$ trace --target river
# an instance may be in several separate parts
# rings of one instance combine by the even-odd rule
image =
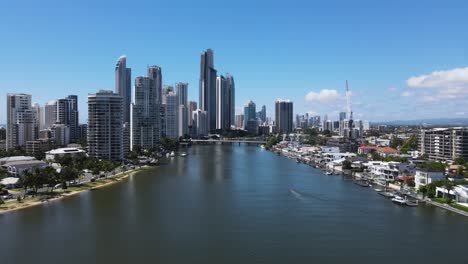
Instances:
[[[338,176],[328,176],[316,169],[253,146],[194,146],[188,149],[188,156],[164,160],[160,167],[141,172],[128,178],[125,182],[35,207],[0,215],[0,263],[236,263],[420,263],[468,263],[468,218],[444,210],[425,205],[415,208],[401,207],[378,195],[370,188],[360,187]]]

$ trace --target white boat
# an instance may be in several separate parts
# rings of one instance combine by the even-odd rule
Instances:
[[[418,200],[408,200],[407,198],[406,203],[406,205],[414,207],[417,207],[419,205]]]
[[[170,154],[170,157],[175,157],[175,152],[173,150]]]
[[[333,175],[333,173],[329,171],[328,171],[324,174],[329,175]]]
[[[390,200],[393,200],[391,201],[400,205],[406,205],[407,202],[405,198],[398,196],[396,196]]]
[[[166,157],[170,157],[170,153],[166,153]]]
[[[187,155],[187,153],[183,152],[179,154],[179,156],[184,157],[188,156]]]

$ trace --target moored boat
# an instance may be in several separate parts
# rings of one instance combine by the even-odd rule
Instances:
[[[392,201],[393,202],[400,205],[406,205],[407,201],[405,198],[399,196],[395,196],[395,197],[391,199]]]
[[[390,192],[382,191],[384,192],[378,192],[378,194],[383,196],[387,198],[393,198],[394,196],[394,194]]]

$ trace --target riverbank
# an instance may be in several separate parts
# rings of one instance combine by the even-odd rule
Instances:
[[[71,186],[64,190],[61,189],[52,191],[52,193],[41,194],[33,196],[26,197],[20,201],[14,200],[6,201],[4,204],[0,205],[0,215],[3,214],[32,207],[41,205],[43,204],[60,200],[82,193],[82,192],[96,190],[102,188],[121,182],[125,180],[129,177],[143,170],[151,168],[147,166],[142,167],[137,169],[131,170],[121,173],[115,175],[110,177],[98,179],[93,182],[88,182],[82,183],[78,186]]]

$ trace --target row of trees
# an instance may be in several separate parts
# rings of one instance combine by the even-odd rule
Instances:
[[[436,197],[436,187],[443,187],[448,190],[449,193],[452,190],[454,186],[459,185],[464,185],[468,184],[468,180],[458,180],[452,181],[448,179],[444,179],[446,180],[439,180],[420,187],[418,191],[422,193],[425,197],[433,198]],[[444,193],[442,198],[451,198]]]
[[[36,168],[26,171],[21,179],[21,184],[25,190],[32,189],[35,193],[41,188],[45,186],[48,188],[47,192],[50,192],[52,188],[58,184],[62,184],[62,188],[65,189],[67,188],[66,182],[71,181],[77,180],[80,174],[75,168],[65,167],[61,169],[59,174],[54,168],[50,167],[46,167],[44,168]]]
[[[62,169],[67,168],[73,169],[80,172],[86,169],[90,170],[94,175],[98,175],[102,171],[106,172],[110,172],[114,170],[119,164],[111,161],[105,160],[100,160],[93,158],[88,157],[84,154],[80,154],[73,157],[69,155],[65,155],[60,157],[58,155],[55,159],[55,162],[61,165]]]

